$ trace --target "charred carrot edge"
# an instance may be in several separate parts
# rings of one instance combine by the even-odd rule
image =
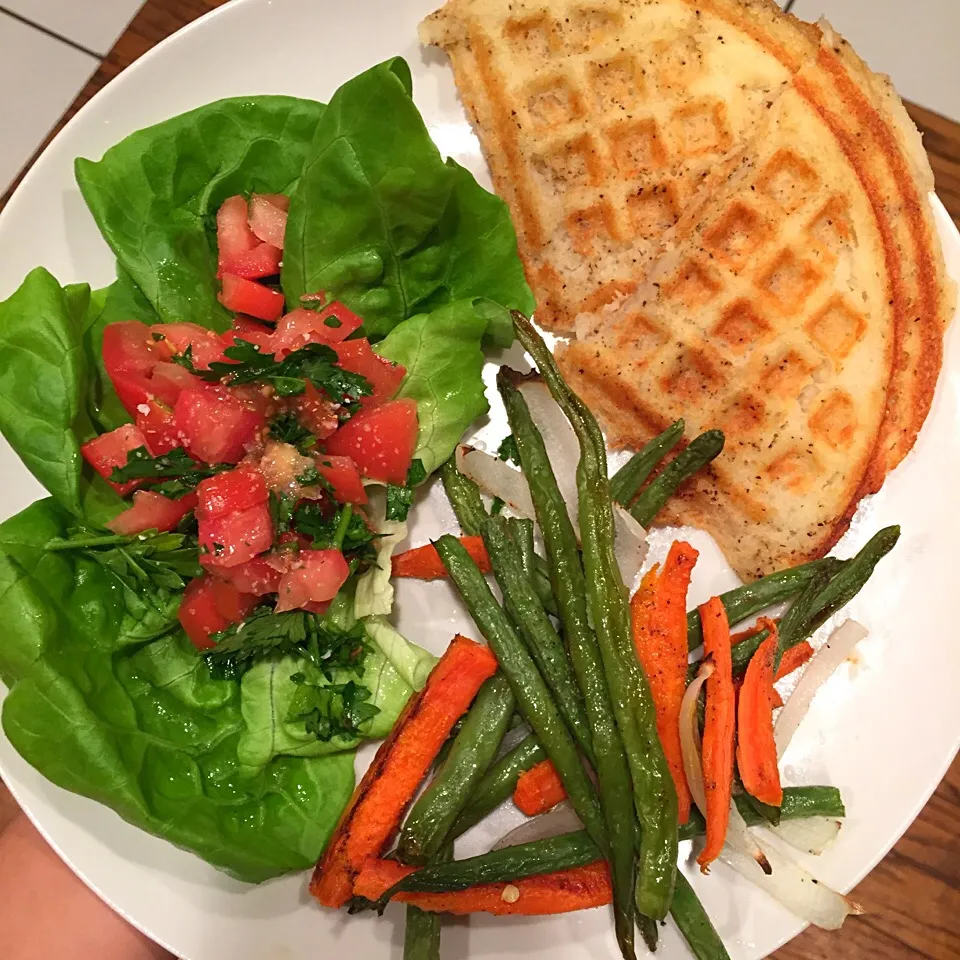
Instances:
[[[394,834],[419,785],[459,717],[467,710],[484,681],[495,673],[498,663],[489,648],[459,635],[454,639],[430,675],[423,690],[411,699],[387,740],[382,743],[373,762],[360,782],[329,843],[325,855],[315,869],[310,886],[311,893],[325,906],[340,907],[352,896],[354,880],[367,858],[378,856]]]
[[[775,659],[777,646],[777,630],[773,621],[762,619],[762,623],[772,631],[770,637],[761,644],[749,663],[739,695],[737,726],[738,730],[737,764],[744,787],[748,793],[765,803],[779,807],[782,802],[782,790],[779,774],[772,716],[772,697]]]
[[[814,656],[814,649],[808,640],[803,642],[784,651],[779,666],[774,677],[774,682],[781,680],[808,662]]]
[[[702,763],[706,801],[706,843],[698,859],[702,871],[707,872],[710,864],[719,856],[725,842],[729,819],[734,767],[736,708],[732,668],[730,630],[725,608],[717,596],[699,607],[704,641],[704,657],[712,660],[715,670],[706,682],[705,718],[702,746]]]
[[[483,912],[499,915],[536,915],[557,914],[607,905],[613,900],[607,861],[598,861],[585,866],[523,878],[510,883],[481,884],[461,891],[445,893],[396,893],[394,900],[414,905],[422,910],[462,915]],[[391,860],[371,859],[364,864],[355,884],[355,894],[374,902],[414,869]]]
[[[433,543],[408,550],[394,557],[392,561],[392,574],[397,577],[431,580],[447,577],[447,572]],[[458,539],[484,574],[491,572],[491,566],[483,540],[481,536],[463,536]]]
[[[631,604],[635,647],[650,684],[656,710],[657,729],[675,785],[678,799],[678,822],[683,825],[689,818],[691,799],[684,772],[679,730],[680,707],[686,687],[688,648],[686,636],[686,600],[691,574],[699,553],[685,541],[675,541],[671,546],[661,572],[656,579],[655,601],[651,609],[649,594],[645,590],[646,576]]]
[[[535,816],[550,810],[568,796],[562,782],[552,762],[546,759],[520,775],[513,794],[514,804],[527,816]]]

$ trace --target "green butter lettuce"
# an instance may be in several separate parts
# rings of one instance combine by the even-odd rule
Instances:
[[[397,397],[416,399],[419,428],[418,440],[414,458],[420,458],[427,475],[449,458],[466,428],[489,409],[482,378],[484,359],[482,343],[485,338],[503,341],[504,316],[510,324],[509,312],[489,301],[459,300],[425,314],[413,317],[396,327],[375,349],[381,356],[403,365],[407,372]]]
[[[0,525],[0,612],[5,628],[0,650],[0,677],[11,689],[3,704],[3,731],[20,754],[55,784],[108,805],[129,822],[195,853],[242,880],[256,882],[293,870],[307,869],[316,862],[354,786],[353,751],[308,758],[274,756],[253,777],[241,764],[239,746],[247,733],[237,681],[215,680],[175,622],[175,603],[165,616],[93,561],[75,553],[45,553],[42,544],[65,533],[71,516],[51,500],[43,500]]]
[[[322,289],[342,300],[364,318],[364,332],[372,341],[381,338],[405,319],[452,300],[484,296],[504,305],[529,312],[534,304],[516,252],[516,237],[505,203],[480,187],[468,172],[451,161],[444,163],[412,99],[409,67],[398,57],[374,67],[347,82],[335,92],[320,122],[291,204],[285,242],[282,281],[289,302],[297,302],[302,295]]]
[[[324,109],[321,103],[282,96],[260,96],[221,100],[131,134],[95,162],[80,157],[75,164],[76,181],[102,233],[121,265],[163,321],[190,321],[222,331],[228,328],[232,318],[217,301],[215,217],[222,200],[239,193],[288,193],[298,179]]]
[[[83,461],[79,445],[97,435],[86,402],[94,381],[82,333],[90,310],[91,296],[89,287],[83,283],[63,288],[44,267],[33,270],[14,294],[0,305],[0,431],[36,478],[61,505],[76,516],[86,516],[100,523],[116,514],[123,506],[118,496]]]

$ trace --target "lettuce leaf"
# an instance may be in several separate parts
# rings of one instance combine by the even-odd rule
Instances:
[[[428,475],[450,456],[466,428],[489,409],[482,377],[484,358],[481,342],[486,338],[503,341],[504,318],[512,332],[509,313],[490,300],[457,300],[430,313],[412,317],[395,328],[375,349],[379,354],[404,366],[407,372],[397,396],[416,399],[419,431],[414,458],[420,459]]]
[[[126,588],[96,562],[74,552],[47,553],[41,545],[65,533],[73,518],[49,498],[34,504],[0,526],[0,612],[5,626],[0,649],[0,677],[11,689],[3,704],[2,725],[7,737],[24,758],[55,784],[106,804],[131,823],[195,853],[242,880],[257,882],[289,871],[310,868],[317,860],[354,786],[353,755],[349,750],[322,757],[273,756],[251,777],[240,761],[240,745],[246,733],[239,682],[213,679],[176,622],[174,604],[166,615]]]
[[[406,639],[383,616],[371,616],[366,619],[364,625],[367,634],[376,644],[406,684],[416,691],[423,689],[430,673],[437,662],[438,658],[423,648]]]
[[[384,336],[405,319],[456,299],[487,297],[506,306],[529,312],[534,304],[516,251],[516,237],[505,203],[480,187],[469,172],[451,161],[444,163],[413,101],[410,74],[406,61],[395,57],[346,82],[334,93],[319,125],[296,190],[292,192],[281,281],[289,302],[296,303],[302,295],[322,289],[342,300],[364,318],[364,333],[373,341]]]
[[[324,109],[321,103],[282,96],[262,96],[220,100],[134,133],[107,151],[99,162],[78,158],[75,165],[77,183],[104,237],[124,269],[163,322],[190,321],[222,331],[230,325],[231,315],[217,302],[215,215],[223,199],[241,192],[289,193],[296,184]]]
[[[45,268],[35,268],[10,298],[0,304],[0,349],[5,361],[0,366],[0,430],[31,472],[62,506],[77,516],[85,516],[94,522],[104,522],[122,509],[122,501],[103,480],[84,464],[79,446],[97,434],[86,401],[94,379],[84,343],[83,330],[91,304],[90,288],[83,283],[63,288]]]

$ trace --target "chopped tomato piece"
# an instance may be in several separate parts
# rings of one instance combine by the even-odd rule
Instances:
[[[286,314],[278,321],[275,342],[275,350],[282,355],[304,347],[308,343],[321,343],[334,344],[343,341],[362,325],[362,319],[339,302],[335,301],[317,310],[300,307]]]
[[[284,299],[282,294],[252,280],[244,278],[225,272],[222,276],[222,291],[218,298],[225,308],[232,311],[246,314],[265,321],[274,322],[281,317],[284,307]]]
[[[250,280],[261,279],[279,274],[282,257],[282,250],[271,244],[261,242],[252,249],[241,254],[227,261],[222,261],[220,276],[225,277],[229,275]]]
[[[296,412],[298,421],[317,438],[324,439],[332,435],[339,426],[338,408],[326,395],[317,390],[310,381],[306,381],[306,386],[304,392],[293,400],[293,406]]]
[[[368,500],[357,465],[349,457],[324,454],[320,454],[315,459],[317,470],[323,478],[332,488],[331,493],[339,503],[366,504]]]
[[[256,344],[263,353],[273,353],[272,340],[274,329],[258,321],[240,314],[236,316],[233,327],[220,336],[225,346],[233,346],[236,340],[242,340]]]
[[[174,412],[177,424],[184,438],[187,449],[194,457],[209,463],[237,463],[245,455],[247,448],[253,444],[266,422],[264,415],[253,409],[223,386],[205,385],[201,388],[182,391],[177,399]]]
[[[180,323],[156,324],[149,328],[154,339],[161,338],[160,342],[165,341],[173,354],[183,354],[190,348],[193,364],[198,369],[207,370],[211,362],[223,360],[223,344],[217,333],[193,323],[184,322]]]
[[[327,452],[333,455],[351,457],[364,477],[398,485],[404,485],[417,441],[418,427],[415,401],[410,399],[389,401],[378,407],[359,411],[326,441]]]
[[[392,398],[399,388],[406,374],[405,368],[375,354],[365,337],[335,345],[339,364],[342,368],[363,376],[371,383],[372,394],[361,398],[360,402],[363,407],[379,406]]]
[[[210,638],[210,635],[225,630],[229,625],[229,621],[217,610],[213,589],[213,580],[208,574],[194,579],[186,586],[181,601],[178,617],[183,628],[189,638],[198,650],[210,649],[216,645]]]
[[[156,364],[149,381],[149,390],[153,396],[170,406],[174,405],[182,390],[201,387],[205,384],[202,379],[189,372],[184,366],[171,362],[164,361]]]
[[[102,356],[105,369],[122,403],[131,416],[135,416],[137,407],[156,395],[170,404],[177,398],[162,393],[162,388],[152,384],[151,377],[157,363],[169,360],[172,351],[166,341],[158,341],[153,338],[149,327],[138,321],[124,321],[108,325],[104,330],[102,345]]]
[[[262,241],[282,250],[287,219],[287,210],[274,203],[270,196],[252,194],[249,206],[249,226],[253,233]]]
[[[252,594],[241,592],[234,582],[213,577],[211,587],[215,608],[229,623],[237,623],[245,619],[259,603],[259,597]]]
[[[349,575],[349,567],[341,551],[334,549],[301,551],[293,568],[282,576],[278,590],[277,612],[304,607],[310,603],[332,600]]]
[[[248,225],[248,206],[246,198],[241,195],[237,195],[224,200],[217,214],[217,236],[218,256],[220,272],[224,272],[226,263],[251,250],[260,242]]]
[[[114,467],[126,466],[128,452],[146,445],[145,437],[134,424],[125,424],[113,430],[85,443],[81,447],[81,453],[93,469],[108,481],[120,496],[125,496],[137,487],[143,481],[135,480],[120,484],[108,480]]]
[[[144,437],[148,449],[153,456],[159,456],[181,446],[182,442],[172,408],[158,400],[150,400],[138,406],[136,418],[136,425]]]
[[[197,517],[201,522],[227,514],[248,509],[268,501],[268,487],[261,473],[246,465],[203,479],[197,487]]]
[[[133,505],[107,523],[108,528],[118,535],[133,535],[149,530],[167,532],[174,529],[188,512],[195,507],[197,500],[196,494],[190,493],[179,499],[172,499],[155,492],[138,490],[133,495]]]
[[[286,213],[289,209],[290,199],[286,194],[260,194],[253,196],[258,196],[274,205]]]
[[[282,574],[283,573],[270,563],[267,556],[260,555],[229,569],[216,569],[212,571],[216,576],[228,579],[242,593],[258,596],[277,592]]]
[[[270,548],[275,537],[269,509],[265,502],[244,510],[237,511],[199,522],[198,540],[202,549],[200,563],[209,568],[218,567],[229,568],[242,564]]]

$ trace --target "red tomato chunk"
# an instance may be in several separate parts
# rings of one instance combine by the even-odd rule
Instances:
[[[246,314],[264,321],[275,322],[281,317],[284,307],[284,298],[282,294],[252,280],[225,272],[222,276],[222,291],[218,298],[225,308],[234,312]]]
[[[325,454],[318,454],[315,460],[317,469],[321,476],[330,484],[333,497],[340,503],[366,504],[368,499],[357,465],[348,457]]]
[[[170,407],[158,400],[151,400],[139,406],[136,418],[136,425],[144,437],[148,449],[153,456],[157,457],[181,446],[182,442],[173,411]]]
[[[375,354],[366,338],[343,342],[334,347],[338,355],[338,363],[342,368],[363,376],[371,383],[372,394],[361,398],[360,402],[363,407],[371,407],[380,405],[391,399],[399,388],[406,374],[405,368]]]
[[[125,496],[140,485],[141,480],[134,480],[120,484],[108,480],[114,468],[126,465],[129,451],[146,446],[145,438],[138,428],[132,424],[125,424],[88,442],[81,446],[81,453],[93,469],[108,481],[120,496]]]
[[[268,491],[266,483],[261,473],[251,467],[243,466],[227,471],[201,481],[197,488],[197,506],[196,513],[198,520],[202,522],[231,513],[242,511],[266,502],[268,498]]]
[[[197,498],[196,493],[189,493],[179,499],[172,499],[152,491],[136,491],[133,495],[133,506],[124,511],[107,523],[108,528],[117,534],[131,536],[150,530],[166,532],[174,530],[188,512],[196,506]]]
[[[275,200],[276,195],[264,195],[252,194],[249,206],[249,227],[258,239],[282,250],[284,243],[284,237],[287,220],[286,208],[278,205]]]
[[[185,589],[178,615],[182,626],[195,647],[200,650],[212,648],[215,644],[210,638],[211,634],[224,630],[233,622],[239,622],[251,613],[259,599],[255,597],[245,597],[229,584],[216,581],[207,574],[191,581]]]
[[[248,447],[252,445],[266,424],[264,413],[253,409],[225,387],[204,384],[201,388],[182,391],[176,402],[175,418],[188,450],[194,457],[209,463],[235,463],[242,459]]]
[[[198,538],[201,549],[200,563],[209,568],[217,567],[230,568],[242,564],[270,548],[274,539],[274,531],[269,509],[265,502],[244,510],[232,512],[199,522]]]
[[[193,365],[198,369],[206,370],[212,362],[223,360],[223,344],[219,336],[211,330],[192,323],[184,322],[183,323],[155,324],[149,328],[154,339],[161,338],[159,342],[166,342],[173,354],[182,355],[190,348]]]
[[[390,401],[378,407],[358,412],[326,441],[327,452],[336,456],[351,457],[364,477],[397,485],[405,484],[416,443],[418,430],[415,401],[410,399]]]
[[[304,607],[308,604],[332,600],[349,575],[349,567],[342,553],[334,549],[301,551],[293,569],[282,575],[278,590],[277,612]]]
[[[260,555],[246,562],[227,569],[216,568],[212,570],[215,576],[228,579],[240,592],[258,596],[277,592],[282,575],[282,571],[273,566],[269,555]]]

